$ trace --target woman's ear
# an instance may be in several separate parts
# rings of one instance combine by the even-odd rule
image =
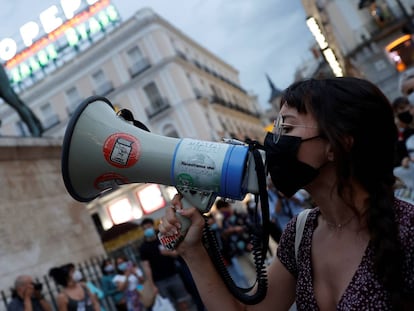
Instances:
[[[336,159],[335,158],[332,146],[329,142],[326,148],[326,153],[328,161],[332,162]]]
[[[344,145],[347,152],[350,152],[352,148],[354,142],[354,138],[351,136],[346,136],[344,139]]]
[[[344,143],[345,149],[348,153],[351,150],[354,142],[354,138],[352,136],[348,136],[344,138]],[[330,143],[328,143],[326,151],[327,157],[328,160],[332,162],[336,159],[335,158],[332,146]]]
[[[333,162],[335,158],[334,159],[334,154],[332,150],[333,149],[329,149],[327,153],[327,157],[328,161]]]

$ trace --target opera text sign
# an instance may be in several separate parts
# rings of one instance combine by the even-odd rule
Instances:
[[[18,84],[29,78],[40,77],[49,65],[53,64],[55,67],[74,57],[83,45],[89,45],[99,35],[103,36],[106,31],[120,20],[118,12],[109,0],[61,0],[59,5],[53,5],[40,13],[37,21],[29,21],[19,28],[19,35],[15,38],[1,38],[0,43],[0,60],[6,68],[12,85]]]

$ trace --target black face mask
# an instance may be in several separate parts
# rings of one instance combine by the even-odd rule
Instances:
[[[290,197],[296,193],[300,189],[316,178],[319,173],[319,169],[316,169],[305,163],[298,160],[297,155],[300,144],[304,141],[320,137],[320,136],[312,137],[304,140],[299,137],[294,136],[282,135],[276,145],[273,141],[273,133],[268,133],[265,138],[264,145],[266,157],[267,170],[275,187],[286,196]]]
[[[406,111],[399,113],[397,116],[400,121],[406,124],[410,124],[412,122],[413,118],[413,117],[409,111]]]

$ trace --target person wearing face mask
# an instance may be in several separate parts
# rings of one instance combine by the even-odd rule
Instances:
[[[394,168],[394,174],[397,178],[396,189],[396,195],[399,197],[410,200],[414,203],[414,134],[408,138],[406,142],[406,146],[408,153],[408,157],[403,161],[402,165]]]
[[[180,194],[175,197],[172,208],[166,208],[159,229],[163,236],[173,236],[180,228],[178,214],[191,220],[191,225],[176,250],[188,264],[203,300],[208,310],[226,310],[269,311],[288,310],[295,301],[297,310],[414,310],[414,205],[394,197],[394,148],[398,138],[398,133],[391,104],[378,87],[367,80],[350,77],[337,77],[324,79],[310,79],[293,83],[282,93],[280,114],[272,132],[267,133],[264,143],[266,155],[266,168],[276,188],[289,198],[299,189],[305,189],[311,197],[315,207],[300,215],[305,217],[301,239],[295,242],[297,217],[293,218],[286,226],[277,249],[277,255],[267,270],[268,286],[263,300],[251,305],[244,304],[231,295],[211,261],[202,241],[203,218],[199,210],[193,207],[183,209]]]
[[[414,135],[414,129],[410,125],[414,119],[409,110],[405,110],[398,113],[395,120],[396,124],[398,128],[398,140],[396,144],[396,153],[395,162],[394,166],[397,167],[405,164],[404,162],[408,161],[409,155],[406,147],[406,143],[407,139]]]
[[[402,72],[399,81],[399,89],[401,93],[405,96],[410,104],[414,105],[414,67],[412,67]]]
[[[102,261],[101,265],[102,277],[101,279],[102,289],[105,297],[111,297],[112,301],[113,301],[117,311],[126,311],[126,305],[124,297],[124,293],[117,288],[116,284],[114,284],[113,280],[116,274],[115,266],[112,259],[107,258]]]
[[[220,229],[220,236],[222,247],[221,252],[228,271],[237,286],[244,288],[249,288],[249,283],[246,271],[243,270],[241,262],[249,261],[249,255],[251,251],[251,242],[250,244],[251,229],[247,213],[242,213],[235,211],[232,205],[227,200],[220,199],[215,202],[216,209],[222,216],[222,225]]]
[[[142,265],[151,272],[154,283],[162,297],[167,298],[173,303],[178,311],[185,311],[189,310],[190,306],[191,297],[186,289],[183,281],[178,272],[175,260],[178,255],[176,251],[169,250],[163,247],[159,241],[154,226],[154,221],[150,218],[144,218],[141,223],[141,225],[144,230],[144,240],[140,247],[140,250]]]
[[[119,291],[124,293],[124,297],[127,311],[140,311],[144,308],[140,298],[140,294],[138,289],[139,285],[143,283],[144,279],[142,270],[126,258],[121,256],[116,259],[116,267],[117,273],[112,281],[116,286]]]
[[[98,301],[95,295],[94,296],[83,282],[79,282],[82,277],[80,271],[76,269],[74,263],[69,263],[59,267],[50,268],[49,272],[49,276],[52,277],[56,284],[60,286],[63,289],[57,295],[56,299],[58,311],[100,311],[101,309]]]

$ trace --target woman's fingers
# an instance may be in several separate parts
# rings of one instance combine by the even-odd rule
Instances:
[[[183,196],[179,193],[176,193],[171,202],[172,205],[178,209],[182,209],[183,208],[182,204],[182,200]]]
[[[172,235],[177,234],[178,230],[181,226],[180,222],[176,216],[175,212],[176,208],[174,206],[170,206],[166,208],[165,214],[161,219],[160,223],[159,228],[160,233],[164,235]]]

